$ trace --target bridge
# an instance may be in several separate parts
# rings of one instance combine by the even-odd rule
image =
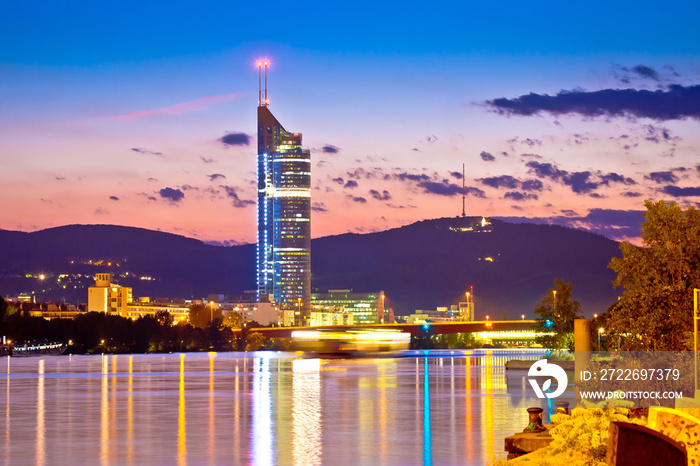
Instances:
[[[291,338],[292,331],[305,330],[325,330],[338,331],[380,329],[394,329],[409,333],[413,336],[420,336],[459,333],[531,331],[531,326],[538,321],[531,320],[495,321],[487,320],[488,321],[434,322],[415,324],[398,323],[392,324],[372,324],[345,326],[294,327],[265,327],[249,328],[248,331],[262,334],[265,338]]]

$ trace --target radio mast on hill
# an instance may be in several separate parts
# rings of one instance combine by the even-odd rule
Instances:
[[[466,217],[465,208],[465,198],[466,200],[465,191],[465,164],[463,161],[463,197],[462,195],[463,203],[463,209],[462,216],[463,218]]]

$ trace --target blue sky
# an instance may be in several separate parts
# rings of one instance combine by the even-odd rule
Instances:
[[[270,108],[288,130],[301,132],[314,160],[314,236],[384,229],[422,219],[461,214],[461,180],[452,174],[467,162],[468,213],[558,223],[594,229],[617,239],[633,238],[644,198],[674,200],[685,206],[698,204],[700,188],[697,85],[700,80],[698,2],[590,2],[574,6],[560,2],[449,2],[382,4],[182,2],[17,2],[5,5],[0,27],[0,148],[3,215],[0,228],[30,230],[71,223],[112,223],[164,230],[226,244],[254,241],[255,117],[258,57],[270,58]],[[248,135],[233,145],[221,142],[226,133]],[[650,111],[642,110],[651,97],[661,99]]]

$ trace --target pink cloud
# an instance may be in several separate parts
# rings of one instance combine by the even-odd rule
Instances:
[[[152,115],[177,115],[191,111],[203,110],[210,107],[242,96],[245,93],[233,93],[215,96],[204,97],[170,106],[152,110],[137,111],[129,114],[103,118],[112,120],[115,119],[121,120],[132,119]]]

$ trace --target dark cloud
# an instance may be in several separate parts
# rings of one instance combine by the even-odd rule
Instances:
[[[66,178],[61,176],[55,176],[55,179],[58,181],[62,181],[66,180]]]
[[[351,189],[356,188],[359,186],[356,180],[349,180],[345,183],[344,188],[349,188]]]
[[[179,189],[174,189],[169,187],[165,187],[159,191],[161,198],[167,199],[174,203],[180,202],[184,197],[184,193]]]
[[[462,193],[462,187],[455,184],[428,181],[417,183],[419,187],[423,188],[426,193],[441,195],[446,196],[450,196]]]
[[[631,211],[607,209],[591,209],[586,216],[572,216],[570,211],[563,212],[566,216],[540,217],[536,218],[520,217],[495,217],[509,222],[518,223],[550,224],[582,229],[598,233],[615,240],[625,240],[639,237],[641,232],[641,224],[644,220],[643,211]]]
[[[537,200],[539,195],[535,194],[518,192],[519,191],[513,191],[509,192],[505,192],[504,199],[511,199],[515,201],[519,201],[532,199]]]
[[[232,201],[232,205],[236,208],[245,208],[246,206],[255,204],[256,202],[252,200],[244,200],[240,199],[236,191],[238,188],[230,186],[219,185],[225,191],[227,195]]]
[[[644,133],[644,139],[647,141],[658,144],[662,143],[666,143],[675,146],[677,142],[681,140],[681,138],[676,136],[672,136],[669,129],[661,126],[647,125],[642,126],[642,130]]]
[[[635,198],[643,196],[642,195],[642,194],[638,192],[627,191],[621,193],[622,196]]]
[[[426,141],[429,143],[433,143],[437,141],[438,139],[435,135],[431,135],[426,138]]]
[[[114,201],[118,201],[120,200],[119,197],[115,196],[110,196],[109,199]]]
[[[381,193],[377,190],[373,189],[369,191],[370,195],[375,199],[381,201],[387,201],[391,199],[391,195],[388,191],[384,190]]]
[[[313,202],[311,206],[311,210],[313,211],[320,212],[327,212],[327,209],[324,203],[320,202]]]
[[[226,146],[249,146],[251,137],[248,134],[239,132],[228,132],[218,140]]]
[[[676,183],[679,179],[672,171],[668,171],[658,172],[652,172],[648,175],[645,178],[660,184],[669,183]]]
[[[526,138],[525,140],[521,141],[522,143],[532,147],[536,145],[542,145],[542,141],[536,139]]]
[[[582,194],[589,193],[594,190],[598,188],[598,184],[590,181],[591,172],[586,171],[584,172],[575,172],[568,175],[564,178],[564,183],[571,187],[572,191],[577,194]]]
[[[323,146],[321,150],[322,150],[323,153],[332,154],[337,154],[340,150],[341,149],[333,145],[328,144]]]
[[[132,151],[143,154],[150,155],[163,156],[163,153],[159,152],[151,151],[144,148],[131,148]]]
[[[210,179],[210,181],[214,181],[218,179],[226,179],[226,176],[222,174],[214,173],[216,174],[207,175]]]
[[[535,174],[539,178],[549,178],[555,181],[558,181],[565,177],[568,173],[566,171],[560,170],[554,165],[549,163],[543,163],[532,161],[525,164],[530,169],[529,172]]]
[[[344,179],[341,177],[335,177],[337,178],[332,178],[332,181],[335,183],[342,185],[344,184]]]
[[[482,151],[480,154],[482,160],[487,161],[495,161],[495,157],[490,153],[485,151]]]
[[[423,174],[411,174],[404,172],[403,173],[399,173],[392,175],[397,179],[401,181],[407,181],[405,180],[413,181],[417,181],[426,182],[431,181],[431,177],[427,175]]]
[[[554,181],[561,182],[571,188],[574,193],[579,194],[588,194],[597,189],[602,185],[608,186],[612,183],[618,183],[626,185],[635,185],[636,183],[633,179],[614,173],[603,174],[599,172],[593,173],[589,171],[577,172],[570,172],[560,169],[554,165],[549,163],[542,163],[535,161],[525,163],[530,172],[541,178],[548,178]]]
[[[503,187],[511,189],[517,189],[520,184],[519,180],[509,175],[501,175],[501,176],[485,178],[477,179],[481,183],[494,188],[498,188]]]
[[[418,186],[422,188],[427,193],[446,196],[451,196],[459,194],[462,194],[463,190],[461,186],[447,182],[447,180],[443,180],[442,182],[427,181],[418,183]],[[483,190],[473,187],[465,187],[464,192],[469,195],[482,198],[485,198],[485,194]]]
[[[521,189],[527,191],[542,191],[543,189],[543,184],[540,180],[534,179],[528,179],[530,180],[526,180],[521,183]]]
[[[686,187],[684,188],[676,186],[670,185],[669,186],[665,186],[662,190],[663,193],[675,197],[691,197],[700,196],[700,187]]]
[[[618,183],[626,185],[637,185],[636,181],[631,178],[612,172],[611,173],[600,175],[600,182],[608,187],[612,183]]]
[[[158,182],[158,179],[151,177],[147,179],[147,182]]]
[[[521,157],[526,157],[530,158],[541,159],[542,157],[541,155],[532,153],[523,153],[522,152]]]
[[[449,173],[453,178],[461,180],[463,177],[463,176],[462,172],[454,171],[449,172]]]
[[[586,117],[609,116],[607,117],[628,116],[664,121],[689,118],[700,119],[700,85],[685,86],[674,84],[664,90],[610,89],[588,92],[583,90],[561,91],[554,96],[532,93],[512,99],[498,98],[486,102],[496,113],[507,115],[531,116],[543,113],[548,113],[553,115],[574,114]]]
[[[202,156],[200,156],[200,161],[201,159],[203,163],[207,164],[214,163],[215,161],[215,160],[210,158],[206,158]]]
[[[561,212],[563,214],[570,217],[573,216],[578,216],[578,214],[576,211],[569,209],[562,209]]]
[[[641,64],[632,68],[632,71],[639,75],[639,76],[657,81],[659,80],[658,73],[652,68]]]
[[[362,168],[358,168],[352,171],[347,171],[346,174],[349,178],[362,179],[367,179],[386,178],[384,174],[383,169],[378,167],[375,167],[366,169]],[[362,163],[362,160],[356,160],[357,163]]]
[[[368,201],[363,197],[356,197],[351,195],[347,195],[346,198],[353,201],[354,202],[364,204]]]

